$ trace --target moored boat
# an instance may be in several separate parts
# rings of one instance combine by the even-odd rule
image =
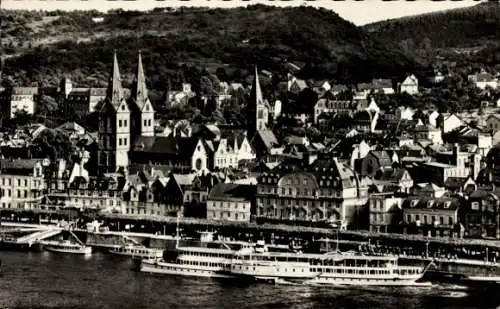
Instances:
[[[87,255],[91,255],[92,251],[92,247],[72,242],[68,240],[63,241],[46,241],[42,242],[44,249],[48,251],[60,253],[78,254]]]
[[[133,244],[130,244],[122,246],[113,248],[109,250],[109,252],[116,255],[129,256],[133,258],[144,259],[153,259],[162,258],[164,253],[164,249],[153,248],[149,248],[141,245]]]
[[[224,244],[220,244],[220,246],[211,248],[205,247],[178,247],[174,253],[165,259],[150,259],[142,260],[140,266],[140,271],[150,273],[185,276],[221,278],[230,278],[235,277],[230,273],[231,265],[231,260],[238,249],[234,249]]]
[[[307,254],[288,252],[268,252],[263,243],[259,243],[255,248],[246,248],[236,253],[231,263],[231,271],[233,275],[276,283],[285,282],[299,282],[307,284],[356,285],[405,286],[413,286],[430,285],[430,282],[420,281],[427,267],[415,266],[398,266],[398,256],[385,255],[375,256],[362,255],[354,252],[329,252],[325,254]]]

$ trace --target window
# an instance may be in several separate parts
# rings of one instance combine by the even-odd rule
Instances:
[[[120,127],[122,127],[122,120],[119,120],[118,125]]]
[[[127,120],[123,120],[124,125],[122,126],[127,127]]]
[[[474,210],[479,210],[479,202],[472,202],[471,205],[471,209]]]
[[[151,126],[152,124],[152,120],[150,119],[148,119],[148,126]]]
[[[128,139],[127,138],[123,138],[123,142],[124,146],[127,146],[127,143]]]
[[[145,118],[143,122],[144,123],[143,126],[146,127],[147,125],[147,121]]]
[[[122,138],[119,138],[119,146],[122,146]]]

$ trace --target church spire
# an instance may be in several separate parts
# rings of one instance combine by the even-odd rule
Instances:
[[[258,71],[257,66],[255,66],[255,73],[251,91],[250,96],[250,103],[256,106],[264,103],[263,98],[262,91],[260,85]]]
[[[134,89],[135,87],[133,94],[137,105],[141,110],[148,98],[148,96],[146,84],[146,80],[143,67],[141,51],[139,49],[138,59],[137,74],[136,79],[134,85]]]
[[[107,93],[107,98],[114,107],[118,106],[123,98],[123,91],[121,83],[121,78],[119,70],[118,62],[117,58],[116,49],[114,52],[113,67],[110,80],[108,84]]]

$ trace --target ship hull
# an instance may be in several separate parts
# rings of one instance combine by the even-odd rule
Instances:
[[[167,263],[163,262],[153,263],[145,261],[142,261],[140,267],[140,271],[146,273],[166,275],[179,276],[197,277],[214,278],[235,278],[235,276],[228,272],[222,269],[188,267],[184,265],[173,263]]]
[[[44,249],[50,252],[57,253],[71,254],[84,255],[91,255],[92,253],[92,248],[90,247],[85,247],[77,249],[67,250],[69,249],[61,248],[56,246],[48,245],[44,245]]]

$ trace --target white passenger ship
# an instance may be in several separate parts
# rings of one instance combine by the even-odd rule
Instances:
[[[86,246],[82,244],[72,242],[68,240],[63,241],[45,241],[41,242],[45,250],[53,252],[62,253],[78,254],[87,255],[91,255],[92,251],[92,247]]]
[[[202,232],[201,239],[202,243],[205,243],[206,247],[187,246],[181,247],[177,246],[173,255],[166,254],[166,258],[146,259],[141,261],[139,268],[141,272],[171,275],[222,278],[229,278],[234,277],[231,273],[231,260],[238,251],[250,245],[243,242],[237,242],[229,244],[218,241],[212,241],[213,233],[207,232]]]
[[[149,248],[142,245],[134,244],[128,244],[122,246],[113,248],[108,251],[111,253],[117,255],[128,256],[133,258],[148,259],[163,258],[164,249],[153,248]]]
[[[426,267],[406,266],[398,266],[398,256],[367,256],[354,253],[331,252],[323,254],[307,254],[287,252],[268,252],[263,243],[259,242],[255,249],[249,248],[243,249],[235,255],[231,263],[231,274],[258,280],[270,281],[275,283],[284,282],[298,282],[310,284],[355,285],[410,286],[430,285],[430,282],[419,282],[425,271]]]

